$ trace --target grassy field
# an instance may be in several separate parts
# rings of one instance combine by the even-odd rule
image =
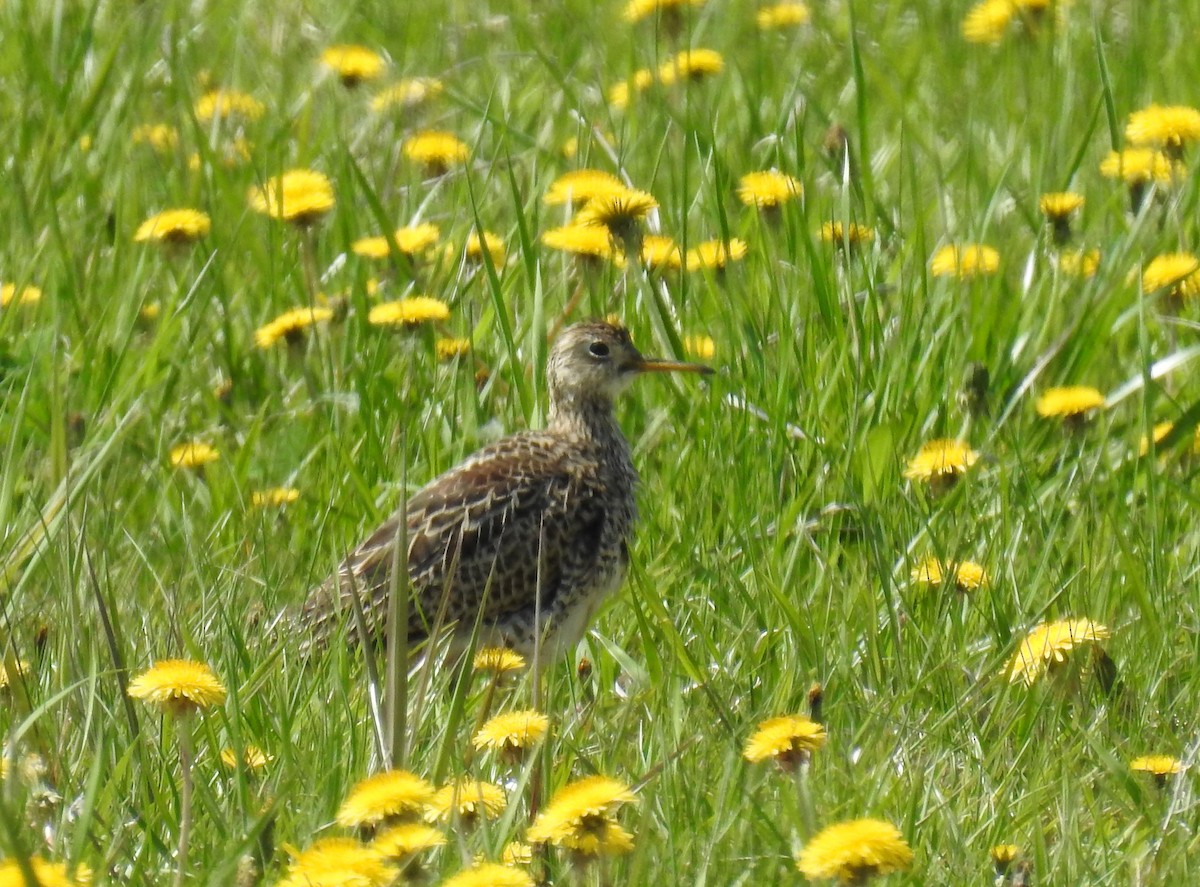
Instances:
[[[991,884],[994,845],[1017,844],[1034,884],[1180,885],[1199,877],[1195,780],[1200,689],[1194,427],[1199,416],[1194,263],[1163,279],[1152,259],[1197,248],[1198,179],[1186,170],[1199,130],[1184,133],[1136,208],[1126,183],[1100,172],[1108,153],[1131,146],[1128,117],[1146,106],[1198,104],[1200,4],[1121,1],[1022,5],[992,44],[963,37],[969,3],[815,2],[804,25],[763,31],[753,0],[708,0],[671,16],[625,21],[623,0],[132,4],[0,3],[0,282],[14,287],[0,314],[0,591],[4,666],[0,856],[88,866],[96,884],[212,883],[280,883],[294,852],[347,831],[332,822],[351,786],[381,767],[383,721],[362,656],[338,649],[307,660],[281,611],[294,607],[401,498],[497,435],[543,422],[546,343],[565,322],[616,314],[648,355],[705,357],[718,371],[709,380],[646,378],[618,405],[641,474],[641,523],[629,578],[572,659],[545,669],[540,693],[551,733],[522,766],[468,750],[480,712],[528,708],[535,694],[527,673],[493,693],[466,669],[412,672],[400,764],[438,785],[465,775],[502,785],[509,808],[485,823],[450,822],[447,845],[421,857],[434,884],[524,837],[532,799],[592,773],[619,778],[637,792],[618,814],[634,849],[583,867],[552,848],[532,872],[554,884],[804,884],[795,860],[821,827],[867,816],[895,824],[915,858],[886,884]],[[583,167],[615,173],[659,202],[645,226],[690,250],[710,238],[748,246],[728,267],[646,272],[636,261],[582,260],[542,243],[571,213],[542,199],[559,175]],[[223,703],[182,721],[125,695],[129,679],[168,657],[207,662],[229,692]],[[828,743],[793,773],[742,755],[761,720],[808,711],[811,685],[821,684]],[[326,174],[337,204],[305,227],[256,213],[247,195],[293,167]],[[1034,626],[1071,618],[1103,625],[1030,683],[1008,676]],[[955,484],[904,476],[923,443],[944,437],[968,442],[978,456]],[[143,221],[173,207],[206,212],[212,230],[186,245],[134,241]],[[368,321],[373,305],[420,293],[446,303],[450,318],[390,331]],[[360,257],[354,242],[421,221],[438,226],[438,243],[414,256]],[[738,201],[740,176],[774,168],[798,179],[804,194],[764,213]],[[440,176],[405,155],[418,130],[448,130],[470,155]],[[362,44],[385,58],[379,77],[348,87],[320,59],[335,44]],[[1082,420],[1039,416],[1038,397],[1060,385],[1093,385],[1106,399]],[[290,309],[332,311],[294,344],[257,345],[255,331]],[[916,580],[928,558],[980,564],[988,579],[967,591]],[[720,53],[720,72],[639,82],[687,47]],[[994,247],[994,272],[937,274],[942,247]],[[1064,246],[1038,208],[1042,193],[1083,195]],[[443,89],[410,106],[372,107],[375,96],[409,78],[436,78]],[[200,102],[216,88],[252,95],[262,112],[206,115]],[[823,223],[869,225],[875,237],[855,247],[821,240]],[[486,229],[504,240],[496,260],[463,259],[467,236]],[[196,440],[220,455],[199,469],[172,465],[172,448]],[[1130,767],[1147,753],[1178,758],[1183,772],[1159,779]],[[223,766],[220,751],[255,746],[270,758],[259,770]],[[1073,250],[1099,251],[1091,277],[1062,261]],[[295,502],[256,507],[255,492],[295,488]],[[469,354],[440,360],[439,339],[469,338]],[[194,789],[182,792],[180,749],[192,744]],[[1164,421],[1176,429],[1144,456],[1139,443]],[[191,808],[187,860],[178,857],[183,809]],[[620,83],[631,84],[626,108],[610,102]]]

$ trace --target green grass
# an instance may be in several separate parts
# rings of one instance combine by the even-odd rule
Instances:
[[[1177,318],[1128,276],[1157,254],[1197,247],[1198,179],[1188,175],[1132,217],[1126,192],[1097,172],[1133,109],[1193,101],[1200,6],[1159,3],[1072,4],[1060,27],[1030,37],[1018,27],[996,48],[967,45],[958,29],[967,4],[814,3],[812,24],[787,35],[758,33],[749,0],[707,0],[677,36],[620,21],[621,2],[83,4],[0,5],[0,281],[41,287],[40,303],[0,309],[0,606],[5,660],[32,665],[0,705],[10,775],[0,787],[0,852],[87,863],[100,884],[162,884],[174,870],[180,805],[176,726],[122,695],[123,682],[161,657],[207,661],[231,690],[226,705],[196,721],[195,819],[188,868],[195,883],[231,884],[240,856],[267,847],[264,884],[281,879],[287,853],[327,834],[345,792],[379,765],[361,657],[339,651],[305,662],[293,632],[267,629],[409,492],[494,436],[543,421],[546,340],[577,293],[575,319],[617,312],[646,353],[672,353],[683,335],[710,334],[717,345],[712,381],[645,379],[618,408],[642,474],[641,521],[630,577],[579,650],[594,666],[585,686],[569,662],[547,668],[544,695],[554,732],[537,764],[547,790],[595,772],[637,785],[640,802],[623,815],[637,849],[607,866],[607,883],[717,885],[801,882],[792,858],[817,827],[865,815],[892,820],[915,848],[915,866],[890,884],[987,883],[992,844],[1019,843],[1042,884],[1190,884],[1199,817],[1188,770],[1161,791],[1127,766],[1147,751],[1195,759],[1198,721],[1195,466],[1179,454],[1138,459],[1138,440],[1159,420],[1195,421],[1194,308]],[[744,238],[750,254],[723,274],[671,274],[657,291],[631,268],[585,271],[538,240],[565,216],[540,198],[559,173],[583,165],[618,171],[659,199],[661,229],[687,245],[718,236]],[[345,299],[346,318],[297,349],[256,350],[253,330],[287,309],[311,303],[299,235],[248,210],[247,190],[292,166],[316,167],[335,181],[338,205],[312,236],[322,292]],[[1007,684],[1001,669],[1037,621],[1087,616],[1110,626],[1119,687]],[[407,767],[436,780],[459,776],[483,690],[443,671],[410,682]],[[350,255],[351,242],[420,217],[459,245],[477,224],[504,237],[510,258],[493,273],[439,258],[413,269]],[[803,803],[790,777],[740,757],[759,720],[803,710],[812,682],[823,684],[830,744],[813,759]],[[412,115],[371,113],[371,85],[348,92],[316,60],[334,42],[361,42],[390,56],[389,77],[438,76],[447,91]],[[451,304],[446,333],[472,337],[474,357],[453,365],[435,361],[432,331],[386,336],[365,322],[375,276],[390,297],[424,291]],[[475,755],[469,773],[514,784],[511,814],[431,856],[435,882],[524,832],[529,776]],[[707,82],[646,91],[623,113],[604,104],[606,88],[688,45],[723,52],[727,69]],[[1074,244],[1103,252],[1099,273],[1086,282],[1057,271],[1037,195],[1069,187],[1086,196]],[[964,482],[940,498],[901,478],[906,461],[927,438],[963,436],[983,455]],[[246,129],[250,160],[224,164],[235,128],[199,124],[191,110],[206,81],[255,94],[268,113]],[[1126,395],[1076,435],[1034,413],[1042,389],[1075,382]],[[200,245],[169,254],[131,240],[147,215],[177,205],[206,210],[214,225]],[[428,182],[399,149],[417,127],[451,129],[472,147],[468,167]],[[805,197],[771,222],[736,202],[737,177],[773,165],[802,179]],[[992,583],[967,595],[917,589],[908,574],[929,554],[983,563]],[[1001,273],[968,283],[931,276],[928,260],[939,246],[976,240],[1000,251]],[[876,244],[846,258],[816,235],[829,219],[873,225]],[[191,437],[217,445],[223,457],[201,474],[171,469],[168,449]],[[260,778],[223,770],[219,750],[252,743],[275,757]],[[967,416],[958,396],[972,362],[990,370],[990,414]],[[835,122],[848,130],[856,175],[848,187],[821,144]],[[179,147],[164,154],[131,142],[135,126],[160,121],[178,128]],[[302,498],[282,511],[251,509],[252,490],[295,485]],[[553,883],[600,883],[600,871],[572,873],[552,854]],[[528,677],[498,698],[504,708],[530,703]],[[1174,370],[1152,378],[1152,364],[1179,355]],[[32,754],[45,763],[36,779],[19,767]],[[581,155],[565,160],[560,145],[575,135]]]

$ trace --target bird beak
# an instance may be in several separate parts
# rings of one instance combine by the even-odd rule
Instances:
[[[708,375],[714,372],[712,368],[705,365],[680,361],[650,358],[644,358],[634,365],[634,369],[640,372],[687,372]]]

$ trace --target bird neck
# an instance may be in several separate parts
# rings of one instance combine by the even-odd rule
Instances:
[[[612,402],[610,398],[574,393],[555,392],[551,398],[548,415],[548,428],[553,431],[572,434],[602,443],[615,438],[625,442],[615,418]]]

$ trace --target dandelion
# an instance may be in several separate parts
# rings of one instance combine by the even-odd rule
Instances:
[[[210,445],[199,441],[187,441],[176,445],[170,450],[169,460],[172,467],[180,469],[199,469],[220,459],[220,452]]]
[[[801,183],[796,179],[777,170],[746,173],[740,178],[737,190],[737,196],[744,205],[761,209],[776,209],[783,204],[799,197],[804,192]]]
[[[808,762],[811,754],[825,746],[827,739],[827,734],[823,726],[804,716],[798,715],[788,715],[769,719],[761,722],[756,731],[747,741],[742,754],[748,762],[757,763],[771,760],[788,772]]]
[[[179,135],[177,130],[169,124],[161,123],[157,124],[143,124],[135,127],[131,135],[132,142],[136,145],[146,145],[159,154],[169,154],[177,148],[179,143]]]
[[[262,187],[251,189],[249,196],[250,207],[257,212],[278,220],[287,221],[302,227],[311,225],[334,208],[335,200],[332,184],[323,173],[307,169],[293,169],[271,179],[264,183]]]
[[[1150,185],[1167,186],[1186,173],[1182,163],[1177,162],[1165,153],[1156,149],[1135,147],[1109,153],[1102,161],[1099,168],[1104,177],[1123,181],[1129,190],[1131,207],[1135,213],[1140,211]]]
[[[1142,271],[1142,288],[1146,292],[1166,291],[1168,297],[1177,302],[1200,294],[1200,259],[1190,253],[1180,252],[1156,256]]]
[[[365,827],[420,816],[434,797],[433,787],[425,780],[410,772],[402,770],[389,770],[364,779],[353,787],[337,812],[336,819],[338,824],[347,827]]]
[[[526,661],[520,654],[506,648],[496,647],[485,647],[478,650],[474,657],[472,666],[475,671],[488,673],[494,676],[500,676],[508,673],[522,670],[526,668]]]
[[[1037,400],[1036,409],[1039,415],[1046,418],[1058,418],[1079,423],[1091,412],[1105,407],[1107,398],[1095,387],[1077,385],[1054,387],[1046,390]]]
[[[616,109],[622,110],[628,107],[633,96],[650,88],[655,81],[654,72],[646,69],[638,69],[627,80],[616,84],[609,88],[606,94],[607,102]]]
[[[535,881],[525,872],[519,869],[495,863],[482,863],[463,871],[443,882],[441,887],[535,887]]]
[[[936,439],[924,443],[918,452],[909,462],[904,472],[904,478],[928,482],[933,492],[938,493],[943,492],[954,484],[978,459],[978,453],[970,448],[965,442],[948,439]]]
[[[404,865],[410,863],[417,854],[445,845],[448,841],[444,834],[431,826],[417,822],[410,822],[394,826],[376,836],[370,844],[370,849],[384,859]]]
[[[258,771],[263,769],[275,759],[256,745],[247,745],[243,750],[240,756],[233,748],[224,748],[219,756],[223,764],[230,769],[237,769],[241,767],[250,772]]]
[[[907,870],[913,862],[913,853],[899,830],[889,822],[876,819],[860,819],[842,822],[827,827],[814,836],[804,847],[797,861],[797,868],[809,880],[836,879],[847,884],[861,884],[876,876]]]
[[[1161,788],[1166,786],[1167,777],[1180,773],[1184,769],[1181,761],[1174,757],[1166,755],[1156,754],[1134,758],[1130,763],[1131,771],[1148,773],[1153,777],[1156,784]]]
[[[412,327],[424,323],[446,321],[449,317],[449,307],[443,302],[427,296],[415,296],[387,302],[372,307],[368,315],[368,321],[371,325],[393,327]]]
[[[192,713],[225,703],[227,692],[224,686],[206,664],[185,660],[162,660],[129,683],[126,691],[130,697],[158,706],[177,721],[186,722]],[[175,887],[181,887],[185,880],[191,828],[193,783],[192,774],[193,759],[191,723],[181,723],[178,733],[181,777],[180,812]]]
[[[278,883],[276,887],[334,887],[389,887],[400,873],[394,867],[389,865],[375,849],[351,839],[334,837],[318,840],[305,850],[296,855],[289,867],[287,877]]]
[[[961,30],[964,38],[967,42],[979,44],[997,44],[1002,41],[1017,13],[1017,8],[1014,0],[983,0],[970,8],[963,20]]]
[[[1130,114],[1125,131],[1126,139],[1135,146],[1158,148],[1174,159],[1179,159],[1186,145],[1200,140],[1200,110],[1187,106],[1165,106],[1153,104]]]
[[[1020,848],[1014,844],[1002,844],[991,847],[990,856],[998,878],[1006,875],[1012,864],[1020,855]]]
[[[603,171],[591,169],[579,169],[562,174],[550,186],[543,198],[543,202],[549,206],[567,205],[582,206],[594,197],[619,193],[627,190],[627,186],[615,175]]]
[[[533,861],[533,849],[531,845],[523,842],[514,841],[507,844],[503,849],[501,855],[502,863],[509,866],[530,865]]]
[[[672,238],[660,235],[647,235],[642,240],[640,256],[642,264],[647,270],[656,271],[664,269],[675,270],[680,269],[684,263],[680,248]]]
[[[546,735],[549,729],[549,719],[545,715],[532,710],[505,713],[492,717],[477,731],[473,739],[473,744],[476,749],[487,749],[499,752],[504,759],[511,763],[519,761],[525,752],[540,742]]]
[[[1000,260],[999,253],[992,247],[981,244],[966,244],[962,245],[950,245],[940,248],[933,256],[930,263],[931,273],[936,277],[955,277],[965,280],[980,276],[992,275],[998,271]]]
[[[344,86],[352,88],[365,81],[377,79],[385,71],[386,63],[382,56],[367,47],[356,45],[335,45],[323,50],[320,59],[321,63],[336,74]]]
[[[705,335],[686,335],[683,341],[684,352],[691,357],[701,360],[712,360],[716,353],[716,346],[712,337]]]
[[[442,787],[431,798],[425,815],[427,820],[448,823],[459,817],[468,827],[481,818],[494,819],[504,812],[508,803],[506,794],[500,786],[487,782],[464,778]]]
[[[544,232],[541,238],[542,243],[549,248],[572,254],[586,259],[597,260],[612,259],[615,255],[611,238],[607,229],[575,224],[551,229]]]
[[[265,106],[252,96],[238,91],[217,89],[204,94],[196,103],[194,110],[197,119],[202,123],[208,123],[215,119],[241,119],[252,122],[261,118],[265,112]]]
[[[134,242],[154,241],[173,245],[188,245],[207,235],[211,227],[210,217],[205,212],[189,209],[174,209],[158,213],[145,220],[138,228],[134,235]]]
[[[724,67],[724,60],[720,53],[710,49],[690,49],[682,51],[669,61],[660,66],[657,77],[663,85],[671,85],[678,82],[687,81],[696,82],[721,73]]]
[[[257,329],[255,333],[255,343],[258,348],[265,350],[282,341],[290,345],[300,344],[306,335],[314,326],[329,322],[334,316],[333,309],[318,307],[316,308],[300,308],[287,311],[273,320]]]
[[[624,9],[622,15],[623,19],[630,23],[636,23],[658,15],[666,16],[680,15],[686,7],[698,7],[703,5],[706,0],[629,0]]]
[[[636,796],[622,781],[598,775],[569,784],[557,792],[529,829],[528,840],[534,844],[551,844],[565,848],[585,857],[591,857],[629,852],[633,848],[632,837],[615,820],[615,815],[622,806],[636,801]]]
[[[947,563],[931,556],[912,570],[911,577],[913,582],[932,587],[937,587],[947,583],[952,585],[960,592],[974,590],[989,585],[989,578],[980,564],[969,561],[958,563]]]
[[[295,488],[286,488],[280,487],[252,492],[251,500],[252,507],[260,509],[271,507],[278,508],[296,502],[300,496],[300,491]]]
[[[443,174],[453,167],[464,164],[470,158],[470,151],[467,145],[451,133],[439,131],[425,131],[413,135],[404,142],[403,152],[410,160],[423,166],[428,174],[434,176]]]
[[[506,247],[502,238],[492,232],[486,231],[481,232],[473,231],[467,238],[464,248],[464,256],[467,261],[476,264],[483,264],[485,252],[494,268],[501,268],[506,262]]]
[[[1139,453],[1142,457],[1147,455],[1150,449],[1151,439],[1156,447],[1163,442],[1174,429],[1174,422],[1167,421],[1155,424],[1149,437],[1143,436],[1140,442]],[[1194,430],[1192,436],[1192,445],[1189,451],[1192,455],[1200,455],[1200,424]]]
[[[2,284],[0,288],[0,308],[6,308],[12,305],[30,305],[35,304],[41,300],[43,293],[41,289],[35,286],[27,285],[19,289],[13,284]]]
[[[756,23],[758,28],[763,31],[788,29],[804,25],[810,20],[811,15],[807,6],[799,2],[782,2],[760,8],[756,15]]]
[[[66,864],[51,862],[35,857],[31,857],[26,861],[35,878],[35,887],[90,887],[93,882],[93,872],[85,865],[77,865],[73,872],[69,871]],[[0,887],[27,887],[28,882],[21,864],[15,860],[0,861]]]
[[[0,690],[8,689],[18,681],[27,679],[32,673],[32,666],[27,660],[14,660],[11,665],[5,661],[0,661]]]
[[[379,113],[394,109],[410,110],[423,104],[444,92],[444,84],[435,78],[419,77],[402,80],[378,93],[371,101],[372,110]]]
[[[1060,253],[1057,259],[1057,265],[1059,270],[1066,274],[1086,279],[1093,277],[1098,269],[1101,261],[1101,252],[1097,249],[1077,250]]]
[[[1089,619],[1067,619],[1049,623],[1041,623],[1029,632],[1004,669],[1004,673],[1011,683],[1022,681],[1028,686],[1032,686],[1044,673],[1066,662],[1072,650],[1083,645],[1096,644],[1112,635],[1108,628]]]
[[[862,244],[874,241],[876,234],[874,228],[856,223],[845,225],[838,221],[822,223],[819,235],[822,242],[832,244],[840,248],[847,246],[852,250]]]
[[[701,242],[687,252],[686,269],[690,271],[707,270],[724,271],[728,263],[739,261],[747,255],[748,248],[745,242],[737,238],[732,238],[728,241],[712,240]]]
[[[626,188],[612,193],[594,196],[579,214],[576,221],[579,225],[606,228],[613,238],[625,244],[628,252],[640,252],[640,221],[659,206],[653,195],[644,191]]]
[[[435,353],[438,360],[442,362],[446,362],[467,356],[471,350],[471,344],[470,339],[441,337],[435,341]]]
[[[1042,195],[1039,200],[1039,210],[1051,225],[1054,243],[1061,245],[1069,241],[1071,234],[1070,217],[1084,205],[1084,199],[1081,195],[1071,192],[1053,192]]]
[[[356,240],[351,245],[351,251],[355,254],[366,258],[379,259],[387,258],[393,249],[411,258],[420,256],[426,253],[436,245],[440,236],[440,231],[437,225],[430,223],[422,223],[397,229],[390,238],[386,236],[378,236]]]

